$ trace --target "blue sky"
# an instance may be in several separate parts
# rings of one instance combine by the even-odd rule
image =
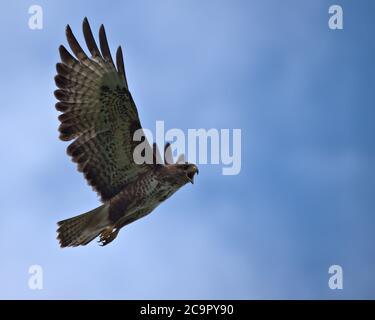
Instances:
[[[0,75],[1,193],[0,212],[0,298],[46,299],[204,299],[305,299],[375,298],[374,213],[374,112],[375,58],[374,27],[375,2],[371,1],[300,1],[296,0],[238,1],[113,1],[109,3],[66,1],[10,1],[2,5]],[[56,240],[56,222],[96,207],[100,202],[65,154],[66,144],[58,140],[53,78],[60,44],[66,44],[64,29],[69,22],[79,41],[83,40],[80,24],[87,15],[94,31],[104,22],[112,51],[120,44],[124,50],[128,82],[144,126],[153,129],[156,120],[164,120],[167,128],[240,128],[242,132],[242,170],[238,176],[223,176],[219,165],[202,165],[195,186],[186,186],[147,217],[124,228],[112,244],[102,249],[95,242],[86,247],[61,250]],[[344,30],[333,31],[328,28],[328,7],[339,3],[344,9]],[[344,290],[328,289],[328,267],[334,264],[342,265],[344,273]],[[44,30],[30,30],[28,9],[31,4],[41,5],[44,13]],[[30,290],[28,268],[36,264],[43,267],[43,290]]]

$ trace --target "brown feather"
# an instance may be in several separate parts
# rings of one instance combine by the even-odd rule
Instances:
[[[85,17],[83,23],[83,32],[86,44],[90,52],[94,58],[102,58],[101,54],[98,48],[92,33],[87,17]]]
[[[116,61],[118,73],[119,73],[125,84],[126,89],[128,89],[128,85],[126,77],[125,69],[124,65],[122,49],[121,46],[119,46],[116,52]]]
[[[122,57],[117,60],[120,72],[116,71],[111,58],[104,27],[101,27],[99,34],[101,51],[105,59],[92,60],[87,57],[68,26],[66,32],[69,45],[77,60],[62,45],[59,49],[62,62],[56,65],[57,74],[55,81],[58,88],[55,92],[55,97],[59,100],[56,104],[56,109],[64,113],[58,117],[61,123],[59,127],[60,138],[65,141],[73,140],[66,151],[72,156],[72,160],[77,163],[78,170],[82,171],[89,183],[100,195],[103,201],[107,200],[116,195],[126,185],[136,179],[138,174],[150,171],[149,165],[135,165],[133,158],[133,151],[137,143],[132,139],[135,131],[141,128],[137,110],[123,77],[124,72]],[[83,23],[83,31],[88,48],[94,57],[98,57],[100,52],[96,45],[87,18]]]
[[[114,65],[110,51],[105,31],[104,25],[101,25],[99,31],[99,39],[101,51],[103,56],[106,61],[110,62],[110,64]]]
[[[73,65],[78,62],[67,50],[63,45],[60,45],[59,47],[59,51],[61,59],[66,65]]]
[[[69,45],[71,49],[77,58],[77,59],[81,61],[85,59],[88,59],[88,57],[79,44],[74,35],[69,25],[67,25],[66,30],[66,35],[68,42]]]
[[[164,153],[164,161],[166,165],[174,164],[173,163],[173,157],[171,149],[171,145],[169,142],[165,144]]]

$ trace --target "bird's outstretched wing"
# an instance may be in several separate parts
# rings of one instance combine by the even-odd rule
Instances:
[[[57,64],[57,75],[55,79],[56,84],[59,89],[55,91],[55,96],[60,101],[56,103],[56,108],[63,113],[59,116],[60,124],[60,139],[66,141],[75,140],[67,147],[67,152],[78,165],[78,170],[82,171],[89,184],[96,190],[101,197],[102,201],[106,201],[115,195],[128,183],[152,169],[150,165],[143,164],[139,165],[134,162],[133,155],[134,148],[139,142],[133,141],[133,133],[141,127],[136,107],[128,88],[125,72],[121,47],[117,48],[116,59],[117,69],[112,59],[103,24],[100,28],[99,35],[100,51],[92,34],[87,18],[83,22],[83,31],[85,40],[92,57],[88,57],[79,44],[68,25],[66,29],[66,36],[74,57],[61,45],[59,49],[62,62]]]

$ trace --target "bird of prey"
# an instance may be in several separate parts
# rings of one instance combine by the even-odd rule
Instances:
[[[134,132],[142,129],[136,106],[129,90],[125,72],[121,47],[116,50],[116,66],[112,59],[104,27],[102,24],[99,31],[100,51],[95,41],[87,17],[83,22],[83,33],[91,58],[84,52],[73,34],[69,24],[66,28],[67,41],[74,56],[63,46],[58,47],[62,62],[56,64],[57,73],[55,81],[58,88],[55,92],[57,110],[63,113],[59,115],[60,124],[59,129],[61,141],[72,141],[67,148],[67,153],[77,165],[79,170],[100,197],[102,205],[86,213],[58,222],[58,239],[62,247],[85,245],[97,237],[100,245],[106,245],[115,239],[121,228],[148,214],[188,182],[194,183],[194,177],[198,170],[197,165],[186,163],[182,154],[174,164],[170,144],[166,144],[164,150],[164,162],[157,160],[162,159],[155,143],[151,146],[145,137],[143,142],[151,152],[153,159],[152,163],[138,163],[134,158],[134,150],[140,142],[133,139]]]

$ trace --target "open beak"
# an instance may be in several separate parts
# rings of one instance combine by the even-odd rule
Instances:
[[[188,169],[187,174],[188,179],[193,185],[194,183],[194,178],[195,174],[199,174],[199,170],[198,170],[197,166],[193,165]]]

